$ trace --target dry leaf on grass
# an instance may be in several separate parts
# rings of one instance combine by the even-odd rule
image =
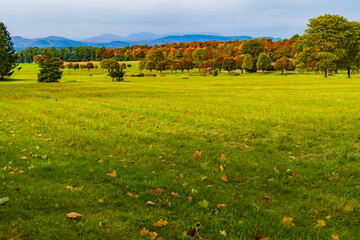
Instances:
[[[156,227],[161,227],[166,225],[169,223],[165,220],[162,219],[158,220],[156,223],[152,224]]]
[[[117,174],[115,170],[113,172],[106,174],[110,177],[113,178],[117,177]]]
[[[225,238],[226,236],[226,231],[224,230],[220,230],[220,235],[224,236]]]
[[[227,209],[227,205],[225,204],[218,204],[217,207],[218,209],[225,210]]]
[[[67,218],[72,219],[79,219],[83,216],[81,214],[74,212],[70,212],[72,213],[67,213],[66,216]]]
[[[322,227],[326,225],[324,220],[318,220],[316,225],[314,226],[317,227]]]
[[[271,199],[270,196],[263,196],[262,199],[268,201],[272,200]]]
[[[289,217],[287,217],[285,216],[282,221],[282,224],[285,226],[294,226],[296,225],[292,222],[293,220],[293,218]]]
[[[203,152],[196,151],[195,154],[195,159],[201,159],[202,155],[201,157],[202,153]]]
[[[221,180],[225,182],[228,182],[229,180],[229,176],[227,175],[225,175],[221,177]]]
[[[180,195],[174,192],[173,192],[170,194],[172,198],[180,198]]]

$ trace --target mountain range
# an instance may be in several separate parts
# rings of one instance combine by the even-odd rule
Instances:
[[[148,32],[143,32],[139,33],[133,33],[126,37],[113,34],[104,34],[80,40],[74,40],[63,37],[55,36],[51,36],[43,38],[36,38],[34,39],[24,38],[20,36],[11,37],[15,48],[18,51],[24,50],[28,47],[49,48],[50,47],[61,48],[85,46],[91,46],[98,47],[103,46],[107,48],[117,48],[136,45],[147,45],[151,46],[169,43],[191,42],[196,41],[213,41],[211,40],[222,41],[247,40],[254,38],[249,36],[225,36],[215,33],[192,33],[190,34],[174,33],[165,34],[161,35]],[[282,40],[279,38],[267,37],[275,41]]]

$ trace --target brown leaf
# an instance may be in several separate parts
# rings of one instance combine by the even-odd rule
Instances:
[[[79,219],[83,216],[81,214],[74,212],[70,212],[72,213],[67,213],[66,216],[67,218],[72,219]]]
[[[227,175],[223,175],[221,178],[222,181],[227,182],[229,181],[229,176]]]
[[[149,193],[152,194],[163,194],[161,193],[165,192],[165,190],[160,188],[159,188],[155,190],[151,189],[149,189]]]
[[[217,207],[218,209],[225,210],[227,209],[227,205],[225,204],[218,204]]]
[[[21,157],[18,159],[25,160],[28,158],[25,156]]]
[[[202,155],[201,157],[202,153],[203,152],[196,151],[195,154],[195,159],[201,159]]]
[[[196,233],[196,229],[195,228],[191,228],[187,233],[188,236],[194,237]]]
[[[266,201],[270,201],[271,200],[270,196],[263,196],[262,199]]]
[[[180,198],[180,195],[174,192],[173,192],[170,194],[172,198]]]

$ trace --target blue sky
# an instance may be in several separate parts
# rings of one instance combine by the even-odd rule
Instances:
[[[250,0],[133,0],[60,0],[25,0],[7,1],[3,0],[0,7],[0,21],[4,22],[13,36],[20,36],[32,38],[54,35],[77,39],[108,33],[124,36],[133,33],[146,31],[161,34],[172,32],[192,33],[197,32],[214,32],[226,35],[247,35],[255,37],[266,36],[288,38],[297,33],[302,34],[307,24],[309,19],[327,13],[341,15],[353,21],[360,21],[360,0],[344,0],[340,1],[330,0]]]

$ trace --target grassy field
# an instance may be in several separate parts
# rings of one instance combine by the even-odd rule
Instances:
[[[217,77],[201,77],[194,71],[193,76],[177,73],[145,78],[126,78],[124,82],[113,82],[100,70],[66,70],[60,83],[41,84],[36,81],[37,65],[25,64],[7,81],[0,82],[0,198],[9,200],[0,205],[0,239],[150,239],[196,239],[186,234],[199,222],[200,226],[196,233],[205,239],[360,239],[360,227],[360,75],[347,80],[345,75],[332,76],[327,79],[317,75],[244,74],[240,76],[229,76],[226,72]],[[83,218],[75,220],[67,219],[65,213],[78,212]],[[127,74],[138,72],[135,62],[126,70]]]

